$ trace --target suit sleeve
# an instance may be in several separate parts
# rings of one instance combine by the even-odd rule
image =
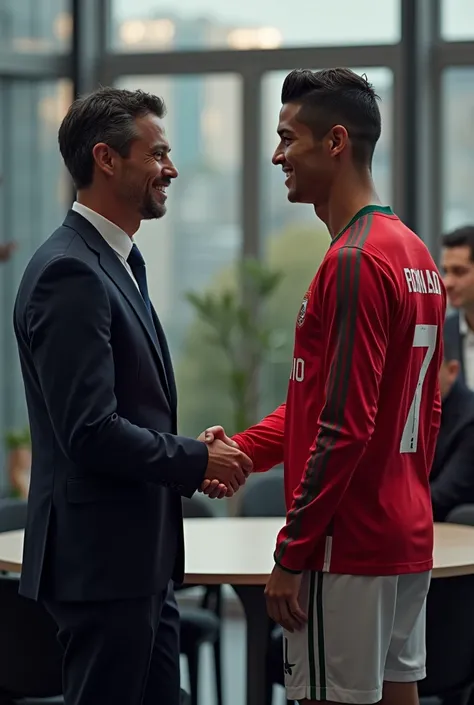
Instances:
[[[39,382],[56,438],[66,456],[83,470],[95,473],[123,476],[172,487],[185,496],[191,496],[202,483],[208,460],[208,452],[205,444],[195,440],[138,427],[119,415],[114,391],[115,385],[114,357],[111,341],[111,310],[108,296],[100,278],[83,261],[70,257],[61,257],[50,263],[40,276],[28,303],[26,317],[29,344]]]
[[[284,433],[286,404],[282,404],[273,412],[266,417],[261,421],[243,432],[233,436],[233,440],[236,441],[240,449],[250,457],[253,463],[253,472],[264,472],[283,462],[284,454]]]
[[[474,503],[474,424],[472,423],[463,428],[462,432],[456,440],[453,452],[437,476],[431,483],[431,491],[434,521],[444,521],[451,510],[460,505]]]
[[[325,385],[325,402],[316,426],[316,433],[300,486],[296,490],[286,523],[277,539],[275,560],[281,567],[290,571],[302,571],[316,544],[326,532],[372,435],[378,406],[379,390],[387,345],[389,310],[387,291],[390,286],[385,275],[371,256],[359,248],[343,247],[326,258],[319,279],[320,285],[315,293],[321,303],[321,334],[327,348],[322,363]]]

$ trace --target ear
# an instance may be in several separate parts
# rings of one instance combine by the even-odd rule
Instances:
[[[460,364],[458,360],[451,360],[449,364],[450,372],[452,377],[455,378],[457,377],[460,371]]]
[[[328,135],[329,139],[329,143],[330,151],[331,156],[339,156],[344,150],[348,144],[349,138],[347,130],[344,126],[340,125],[335,125],[331,130]]]
[[[100,170],[108,176],[112,176],[114,173],[116,165],[116,153],[106,144],[101,142],[93,146],[92,153],[95,163]]]

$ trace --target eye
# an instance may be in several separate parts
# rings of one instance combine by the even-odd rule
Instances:
[[[163,159],[164,155],[164,152],[162,151],[156,151],[153,156],[157,159],[159,160]]]
[[[290,145],[292,141],[289,137],[285,137],[283,138],[282,139],[282,144],[286,147]]]

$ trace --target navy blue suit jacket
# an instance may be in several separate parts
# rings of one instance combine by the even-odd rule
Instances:
[[[468,389],[459,377],[442,405],[441,427],[438,437],[434,461],[430,477],[434,521],[444,521],[451,510],[460,505],[474,503],[474,392]]]
[[[138,290],[118,257],[87,219],[71,210],[62,226],[36,251],[25,271],[15,303],[14,324],[26,394],[32,441],[32,471],[20,592],[27,597],[79,601],[141,597],[159,593],[171,579],[182,581],[184,563],[181,495],[190,497],[202,482],[208,458],[206,445],[195,440],[177,436],[177,403],[174,376],[165,337],[155,312],[153,321]]]

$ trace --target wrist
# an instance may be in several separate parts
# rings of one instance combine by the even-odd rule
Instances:
[[[275,565],[279,568],[285,572],[292,574],[297,575],[301,574],[304,571],[300,570],[297,570],[291,569],[285,566],[280,562],[279,561],[276,556],[276,552],[274,553],[274,557]]]

